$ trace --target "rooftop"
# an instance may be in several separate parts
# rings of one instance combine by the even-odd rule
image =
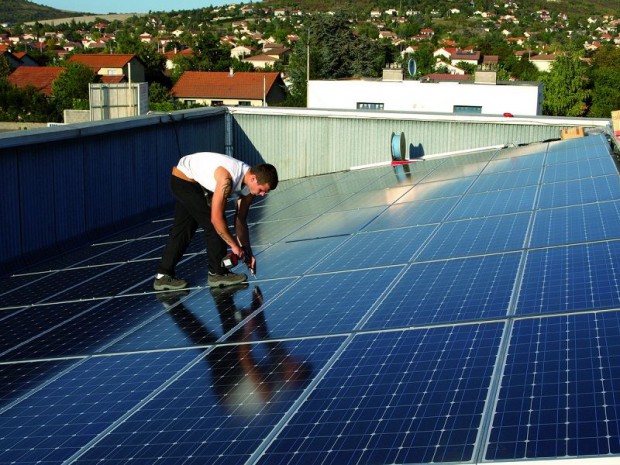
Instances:
[[[287,180],[250,210],[250,228],[258,261],[257,275],[248,285],[221,292],[207,289],[204,242],[197,234],[177,271],[192,284],[188,293],[154,293],[151,285],[173,213],[152,217],[135,227],[16,273],[0,283],[3,322],[0,457],[2,463],[73,463],[350,464],[526,462],[537,459],[553,463],[612,463],[620,458],[620,285],[620,180],[608,140],[601,134],[574,139],[492,149]]]

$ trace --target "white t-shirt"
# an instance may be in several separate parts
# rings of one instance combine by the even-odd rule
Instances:
[[[209,191],[214,192],[216,187],[215,172],[218,167],[223,167],[230,173],[233,186],[232,191],[240,195],[245,195],[249,194],[249,189],[243,185],[243,179],[250,166],[241,161],[222,154],[211,152],[200,152],[182,157],[177,164],[177,168],[187,176],[193,179]]]

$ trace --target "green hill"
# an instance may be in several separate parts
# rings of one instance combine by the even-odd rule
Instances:
[[[48,19],[65,18],[69,16],[77,16],[83,13],[70,12],[45,6],[26,0],[2,0],[2,10],[0,13],[0,23],[6,23],[13,24]]]

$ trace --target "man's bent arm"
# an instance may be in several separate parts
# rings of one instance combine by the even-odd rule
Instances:
[[[231,248],[232,252],[239,256],[243,256],[239,245],[230,232],[227,224],[225,215],[226,203],[228,198],[232,192],[232,178],[229,172],[224,167],[218,167],[215,172],[216,186],[212,197],[211,216],[211,221],[216,231],[220,236]]]

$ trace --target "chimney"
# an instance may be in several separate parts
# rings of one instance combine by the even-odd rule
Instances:
[[[234,77],[234,70],[232,66],[229,69],[229,76],[230,78]]]

